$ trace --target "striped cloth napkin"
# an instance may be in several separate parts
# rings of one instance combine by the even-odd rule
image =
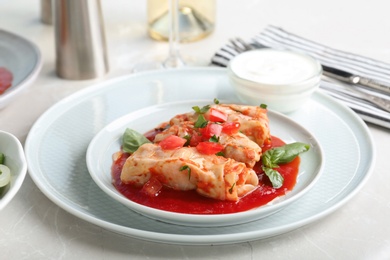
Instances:
[[[320,63],[329,67],[336,68],[381,82],[390,84],[390,64],[376,60],[331,48],[295,35],[275,26],[268,26],[260,33],[256,35],[247,43],[254,48],[261,48],[268,47],[276,49],[285,49],[308,54],[317,59]],[[390,103],[390,95],[356,85],[351,85],[338,81],[326,79],[322,81],[320,88],[324,91],[349,107],[353,110],[364,120],[371,123],[385,127],[390,129],[390,113],[380,108],[369,101],[365,100],[366,94],[370,94],[383,99]],[[228,43],[216,52],[211,61],[215,65],[224,67],[228,65],[230,59],[242,52],[230,43]]]

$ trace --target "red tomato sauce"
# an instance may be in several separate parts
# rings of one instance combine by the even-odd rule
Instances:
[[[3,67],[0,67],[0,95],[4,93],[10,86],[11,88],[13,77],[12,73],[7,69]]]
[[[256,164],[254,168],[259,178],[259,184],[256,189],[242,198],[237,202],[216,200],[199,195],[196,191],[177,191],[164,186],[159,194],[153,197],[142,192],[140,188],[121,183],[120,176],[121,170],[129,154],[125,153],[113,163],[112,170],[113,184],[119,192],[129,199],[137,203],[150,207],[166,211],[193,214],[225,214],[246,211],[266,204],[277,197],[285,195],[289,191],[295,186],[299,168],[300,158],[296,157],[292,162],[280,166],[278,170],[284,179],[284,183],[282,187],[278,189],[273,188],[268,178],[263,172],[261,168],[261,163]],[[285,143],[277,137],[272,137],[272,144],[268,147],[263,147],[263,151],[275,147],[284,145]]]

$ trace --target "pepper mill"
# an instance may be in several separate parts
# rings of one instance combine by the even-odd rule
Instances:
[[[91,79],[103,76],[108,72],[109,65],[108,64],[105,38],[103,17],[101,7],[100,0],[54,0],[53,4],[56,51],[56,71],[58,76],[62,78],[74,80],[82,80]]]

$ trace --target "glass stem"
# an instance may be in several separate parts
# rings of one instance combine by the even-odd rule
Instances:
[[[165,61],[163,65],[167,68],[175,68],[180,67],[184,65],[184,63],[180,55],[178,46],[179,44],[179,24],[178,20],[179,10],[179,5],[178,0],[169,0],[169,6],[168,10],[169,20],[169,55],[167,59]]]

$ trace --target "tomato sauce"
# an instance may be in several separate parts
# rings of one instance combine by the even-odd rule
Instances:
[[[224,201],[208,198],[200,195],[193,190],[189,191],[177,191],[164,186],[157,196],[150,196],[140,190],[142,189],[121,183],[120,176],[121,170],[129,154],[125,153],[113,163],[112,170],[113,184],[119,192],[129,199],[137,203],[154,208],[167,211],[191,214],[225,214],[246,211],[266,204],[277,197],[285,195],[288,191],[292,190],[295,185],[298,173],[300,158],[296,157],[293,161],[287,164],[280,165],[278,170],[284,179],[283,187],[277,189],[273,188],[268,178],[261,169],[261,163],[256,164],[254,168],[259,178],[259,184],[256,189],[242,198],[238,202]],[[263,147],[263,151],[275,147],[284,145],[285,143],[277,137],[273,137],[270,147]]]
[[[11,88],[13,77],[12,73],[7,69],[3,67],[0,67],[0,95],[4,93],[10,86]]]

